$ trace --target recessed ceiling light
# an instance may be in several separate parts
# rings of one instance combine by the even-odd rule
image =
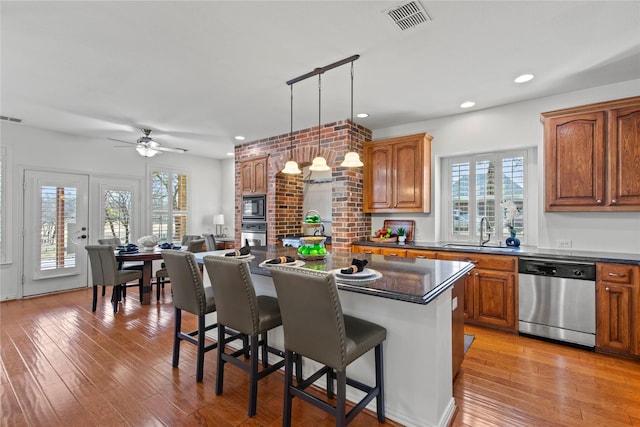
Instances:
[[[463,102],[460,106],[462,108],[469,108],[474,106],[475,104],[475,102],[469,101],[465,101],[467,102]]]
[[[369,114],[365,113],[358,113],[356,116],[359,118],[365,118],[369,117]]]
[[[229,156],[233,156],[236,155],[232,152],[229,152],[225,154]]]
[[[241,141],[245,140],[245,137],[240,135],[236,136],[235,135],[234,139]]]
[[[518,83],[522,83],[527,82],[533,79],[535,75],[531,74],[523,74],[514,79],[514,82]]]

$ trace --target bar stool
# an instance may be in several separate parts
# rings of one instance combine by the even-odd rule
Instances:
[[[216,302],[211,288],[203,286],[200,270],[195,257],[192,252],[175,250],[163,250],[162,255],[166,268],[171,277],[173,300],[175,311],[172,367],[177,367],[179,362],[180,344],[183,340],[197,346],[196,381],[200,383],[203,379],[204,353],[217,348],[217,342],[205,346],[205,332],[218,326],[217,322],[206,326],[205,315],[216,311]],[[198,316],[198,329],[190,332],[182,332],[181,327],[182,311],[184,310]]]
[[[336,426],[345,427],[372,399],[376,398],[377,417],[380,423],[385,422],[383,374],[383,342],[386,338],[386,329],[374,323],[343,314],[338,294],[334,275],[305,269],[286,267],[275,267],[271,271],[280,306],[284,330],[285,352],[285,388],[283,426],[291,426],[292,400],[295,395],[336,417]],[[349,364],[373,348],[375,348],[375,386],[371,387],[346,376],[346,369]],[[294,386],[292,380],[294,353],[300,356],[309,358],[324,365],[321,369],[302,382]],[[335,406],[308,393],[304,389],[326,374],[327,376],[327,395],[333,398],[333,379],[336,378],[337,394]],[[346,409],[346,384],[367,393],[347,414]]]
[[[268,365],[268,353],[284,357],[283,352],[268,346],[267,335],[268,331],[282,324],[277,298],[262,295],[256,296],[248,265],[245,261],[226,257],[214,256],[205,256],[204,261],[216,298],[219,341],[224,335],[227,327],[239,332],[249,337],[249,346],[245,340],[242,348],[232,353],[226,353],[224,346],[218,346],[217,366],[216,395],[223,393],[224,365],[228,362],[248,372],[250,382],[248,416],[253,417],[256,413],[258,380],[279,369],[284,366],[284,359],[273,365]],[[261,348],[263,370],[258,371],[258,354]],[[238,359],[239,355],[249,356],[249,364]]]

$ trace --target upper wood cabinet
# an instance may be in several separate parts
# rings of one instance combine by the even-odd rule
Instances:
[[[569,109],[543,113],[541,118],[544,124],[545,173],[545,207],[547,211],[640,211],[640,97],[619,100],[588,105]]]
[[[424,133],[364,143],[364,153],[363,208],[364,212],[430,212],[431,168],[431,144],[432,136]]]
[[[240,174],[241,190],[242,194],[266,194],[267,190],[268,156],[261,156],[244,161],[239,163],[240,167]]]

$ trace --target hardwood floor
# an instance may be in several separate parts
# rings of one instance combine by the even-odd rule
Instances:
[[[205,379],[200,385],[195,382],[195,347],[183,343],[179,369],[171,368],[173,310],[167,285],[159,303],[141,307],[134,287],[127,290],[128,296],[114,316],[107,296],[98,298],[98,311],[91,313],[91,290],[87,289],[15,301],[1,302],[0,307],[0,385],[2,426],[163,426],[281,426],[283,376],[277,373],[260,381],[257,417],[247,418],[248,375],[232,366],[226,371],[224,395],[215,397],[215,356],[212,351],[205,356]],[[454,392],[458,409],[453,426],[463,426],[640,425],[640,363],[467,325],[466,332],[476,336],[454,383]],[[332,426],[335,419],[310,405],[294,399],[294,426]],[[379,424],[370,412],[357,416],[351,426],[374,426]],[[195,317],[185,314],[183,322],[195,329]]]

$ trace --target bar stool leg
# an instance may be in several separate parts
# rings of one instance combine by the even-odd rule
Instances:
[[[182,310],[178,308],[175,308],[174,333],[173,353],[172,366],[177,367],[179,362],[180,344],[181,338],[180,340],[179,336],[181,329],[181,314]]]
[[[375,347],[375,365],[376,387],[379,391],[376,400],[376,408],[378,421],[381,423],[385,422],[384,394],[383,366],[383,353],[382,342]]]
[[[283,420],[283,427],[291,427],[292,407],[292,402],[293,396],[289,389],[292,387],[292,380],[294,357],[299,357],[298,355],[294,356],[293,352],[289,351],[285,351],[285,375],[284,390],[285,394],[284,397]]]
[[[336,416],[336,427],[346,427],[346,371],[337,371],[336,379],[337,387]]]
[[[258,366],[259,362],[258,358],[259,338],[257,335],[252,335],[250,339],[251,350],[250,351],[250,362],[251,366],[250,371],[250,378],[249,403],[248,416],[251,417],[255,416],[257,409],[257,399],[258,377]]]
[[[218,338],[217,359],[216,382],[216,395],[221,395],[223,391],[223,387],[224,367],[225,362],[222,357],[225,347],[225,329],[226,329],[224,325],[218,324]]]
[[[198,318],[198,333],[197,356],[197,361],[196,382],[202,382],[203,378],[204,353],[205,351],[205,316],[201,314]]]

